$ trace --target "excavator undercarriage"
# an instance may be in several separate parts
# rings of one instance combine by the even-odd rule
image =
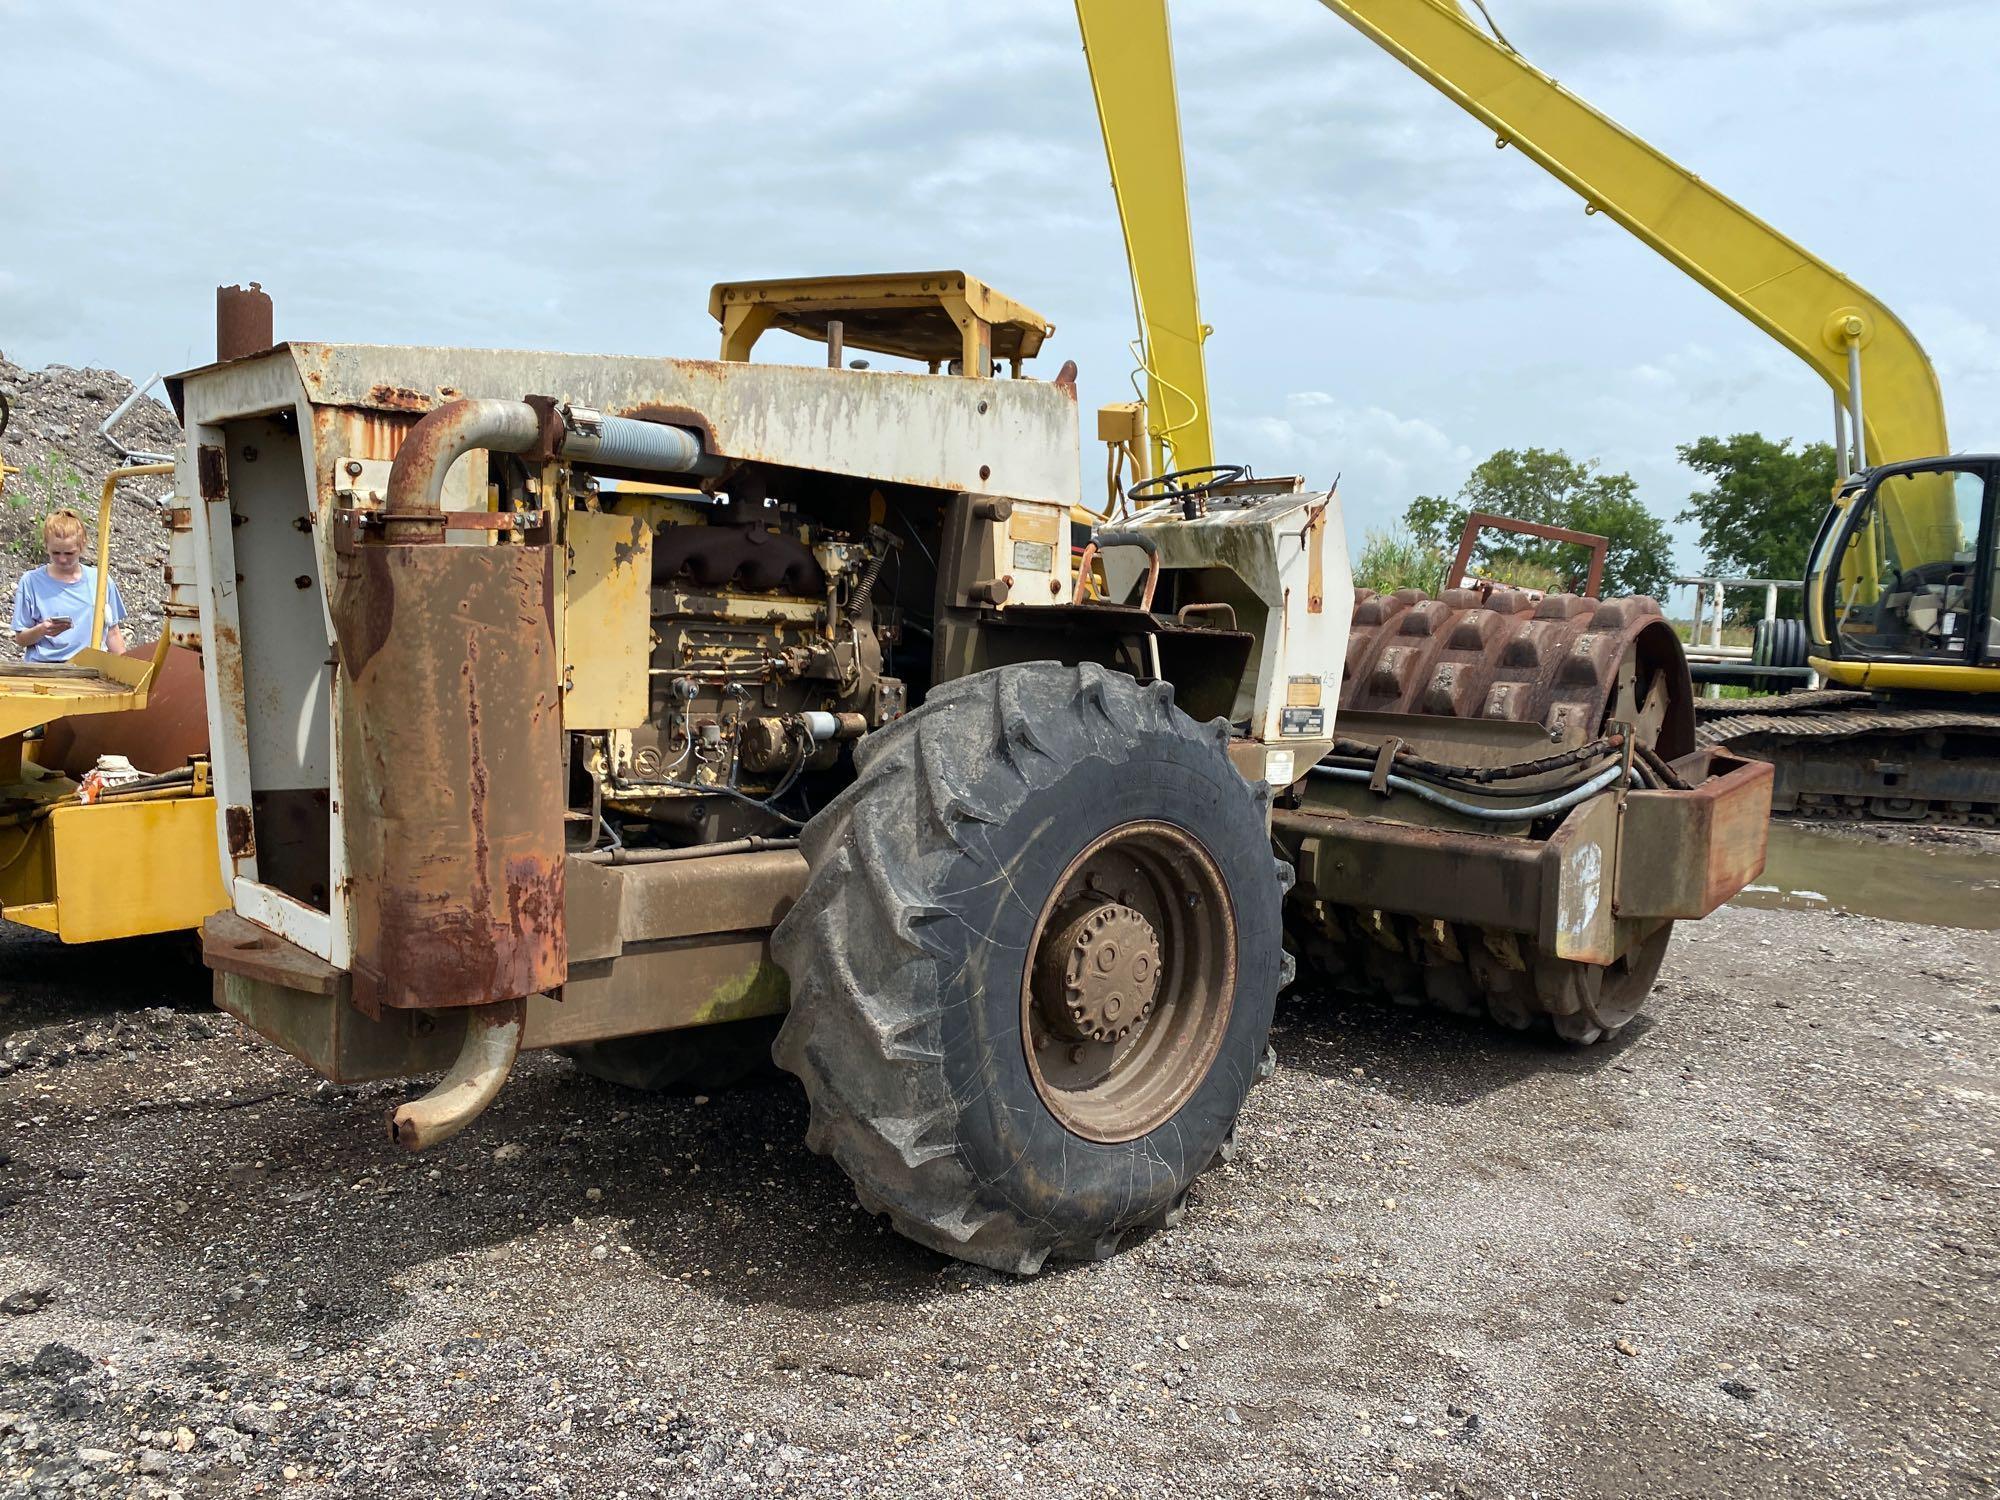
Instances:
[[[1699,742],[1774,765],[1773,812],[1811,817],[1860,818],[1966,826],[2000,826],[2000,713],[1982,707],[1982,699],[1954,700],[1948,697],[1897,701],[1853,689],[1828,689],[1755,699],[1711,700],[1697,705]]]

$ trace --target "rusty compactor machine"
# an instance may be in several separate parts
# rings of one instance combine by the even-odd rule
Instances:
[[[839,1160],[864,1204],[937,1250],[1010,1271],[1112,1252],[1124,1237],[1173,1220],[1194,1178],[1228,1147],[1244,1097],[1268,1064],[1267,1029],[1293,953],[1335,982],[1598,1039],[1635,1015],[1677,919],[1702,917],[1761,869],[1770,769],[1694,748],[1686,665],[1652,602],[1489,593],[1353,598],[1337,495],[1227,470],[1137,485],[1118,515],[1082,520],[1075,380],[1021,377],[1050,330],[1039,316],[959,273],[719,286],[722,362],[295,343],[174,378],[198,537],[218,823],[232,908],[203,930],[222,1006],[332,1079],[445,1073],[390,1124],[414,1148],[459,1131],[497,1094],[521,1048],[558,1047],[611,1078],[693,1081],[767,1045],[810,1095],[812,1147]],[[770,328],[923,362],[909,373],[746,363]]]

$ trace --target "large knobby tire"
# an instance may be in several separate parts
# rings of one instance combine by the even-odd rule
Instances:
[[[1031,1275],[1048,1259],[1102,1259],[1128,1235],[1174,1221],[1192,1181],[1225,1149],[1246,1094],[1259,1075],[1280,974],[1281,878],[1268,841],[1269,788],[1245,782],[1226,756],[1227,725],[1198,726],[1173,706],[1171,691],[1089,665],[1030,664],[987,671],[940,687],[918,711],[860,743],[856,780],[803,834],[810,881],[771,944],[791,983],[791,1007],[774,1048],[775,1061],[804,1082],[812,1109],[808,1145],[840,1163],[865,1206],[923,1245],[998,1270]]]
[[[778,1024],[777,1017],[757,1018],[579,1044],[561,1050],[585,1073],[600,1080],[636,1090],[669,1094],[717,1093],[766,1073],[775,1078],[769,1054]]]

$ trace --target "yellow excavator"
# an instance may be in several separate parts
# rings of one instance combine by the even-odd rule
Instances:
[[[1586,210],[1618,223],[1807,363],[1832,388],[1840,483],[1810,555],[1805,626],[1764,665],[1816,670],[1832,690],[1714,704],[1701,739],[1776,762],[1775,810],[1988,823],[2000,820],[2000,698],[2000,577],[2000,457],[1951,455],[1938,376],[1916,338],[1892,312],[1849,279],[1527,63],[1474,0],[1480,20],[1455,0],[1319,0],[1492,131],[1498,147],[1518,149],[1581,196]],[[1133,276],[1146,403],[1103,413],[1099,435],[1115,440],[1122,425],[1142,424],[1154,469],[1203,469],[1214,461],[1199,312],[1165,0],[1076,0]]]

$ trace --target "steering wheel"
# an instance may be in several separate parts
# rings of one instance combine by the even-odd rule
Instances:
[[[1136,506],[1164,501],[1191,502],[1201,500],[1221,488],[1244,478],[1250,472],[1246,465],[1207,465],[1175,471],[1132,484],[1125,492],[1128,503]]]

